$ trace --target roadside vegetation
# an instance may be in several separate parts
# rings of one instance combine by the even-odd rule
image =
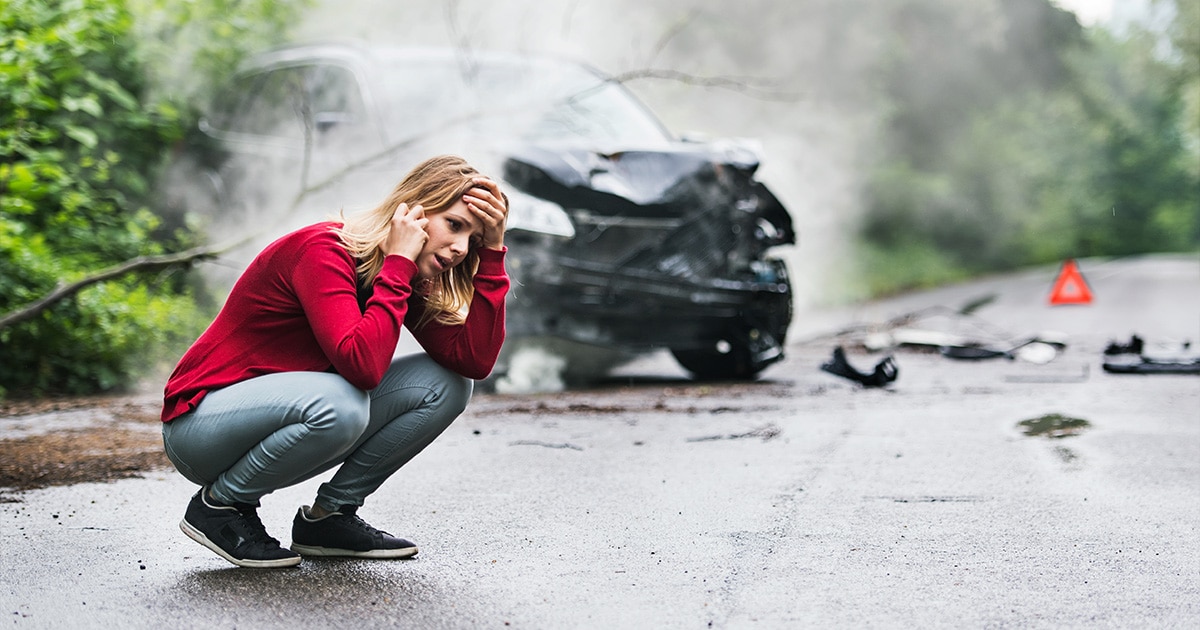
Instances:
[[[1082,29],[1072,16],[1041,0],[1016,0],[995,4],[1008,28],[997,37],[966,36],[954,26],[980,9],[973,3],[933,0],[905,2],[895,11],[896,30],[878,79],[889,108],[866,195],[867,205],[861,228],[861,273],[872,296],[1076,257],[1127,255],[1154,252],[1198,251],[1200,236],[1200,2],[1155,2],[1154,9],[1177,12],[1166,34],[1135,26],[1121,36],[1104,29]]]
[[[59,286],[130,259],[186,249],[201,237],[185,228],[165,231],[154,209],[155,179],[173,146],[196,120],[188,95],[203,90],[215,70],[235,62],[248,46],[278,41],[300,3],[281,0],[61,0],[0,0],[0,316],[34,301]],[[0,328],[0,395],[98,392],[125,386],[177,346],[192,340],[210,316],[196,285],[182,268],[147,274],[128,274],[94,285],[41,311],[34,319]],[[190,71],[185,81],[150,71],[183,62]]]
[[[1159,0],[1154,6],[1175,12],[1169,30],[1088,30],[1046,0],[963,3],[953,0],[905,0],[888,4],[884,47],[870,87],[886,113],[868,179],[857,257],[871,296],[1074,257],[1197,250],[1200,245],[1200,3]],[[134,259],[178,252],[203,244],[204,236],[191,226],[162,221],[154,186],[174,147],[197,120],[197,107],[217,77],[251,52],[288,39],[288,31],[312,0],[0,0],[0,397],[103,392],[130,386],[141,376],[164,368],[212,317],[216,303],[185,263],[133,272],[89,286],[17,323],[5,324],[2,318],[69,284]],[[974,20],[985,3],[1007,27],[998,34],[964,36],[960,25]]]

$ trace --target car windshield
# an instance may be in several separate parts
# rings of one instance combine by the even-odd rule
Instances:
[[[393,143],[433,131],[467,128],[480,133],[499,133],[538,143],[583,143],[589,145],[619,145],[623,147],[655,148],[670,142],[669,133],[624,87],[579,65],[552,60],[536,59],[475,60],[438,57],[413,59],[402,57],[385,60],[386,76],[376,87]]]

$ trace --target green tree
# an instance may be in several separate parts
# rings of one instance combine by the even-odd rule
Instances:
[[[192,245],[198,236],[180,231],[163,235],[153,206],[155,180],[172,145],[181,138],[194,116],[166,83],[154,84],[144,62],[157,47],[141,45],[134,5],[163,24],[187,24],[197,3],[148,0],[0,0],[0,314],[30,303],[56,286],[125,260]],[[194,305],[192,283],[180,273],[145,277],[131,275],[85,289],[74,298],[57,303],[33,320],[0,329],[0,389],[27,393],[86,392],[118,388],[156,364],[161,349],[192,339],[206,318]],[[240,25],[226,34],[237,39],[257,29],[274,30],[301,2],[210,2],[229,12],[219,18]],[[211,45],[223,55],[243,55],[245,48],[214,37]],[[169,33],[161,33],[156,46],[170,47]],[[257,46],[273,40],[256,39]]]
[[[211,89],[249,54],[286,41],[291,27],[315,0],[124,0],[135,15],[135,31],[138,41],[138,54],[152,87],[152,96],[191,103],[205,100]]]
[[[869,206],[862,228],[864,272],[872,292],[883,292],[953,280],[975,274],[1074,257],[1194,250],[1200,242],[1200,174],[1188,130],[1186,82],[1171,58],[1162,58],[1156,39],[1138,31],[1122,39],[1102,30],[1084,31],[1041,0],[1000,5],[1009,14],[1002,37],[974,41],[948,37],[939,46],[923,38],[924,28],[939,31],[949,28],[925,13],[903,40],[921,42],[917,47],[901,47],[886,70],[885,90],[894,110],[885,133],[884,150],[870,179]],[[1020,26],[1022,18],[1044,26],[1041,35]],[[936,0],[918,0],[903,7],[929,8]]]
[[[1145,33],[1136,33],[1122,41],[1100,31],[1093,38],[1090,55],[1078,59],[1079,98],[1086,107],[1094,124],[1101,130],[1100,157],[1091,184],[1106,195],[1109,206],[1085,219],[1077,246],[1086,255],[1126,255],[1147,252],[1190,250],[1200,245],[1200,176],[1194,157],[1195,139],[1189,140],[1184,75],[1156,53],[1157,38]]]

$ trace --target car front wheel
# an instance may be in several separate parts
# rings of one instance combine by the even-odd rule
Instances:
[[[701,380],[747,380],[755,378],[760,372],[783,357],[782,343],[769,333],[755,328],[747,328],[713,343],[710,347],[695,349],[672,349],[672,354],[681,366]]]

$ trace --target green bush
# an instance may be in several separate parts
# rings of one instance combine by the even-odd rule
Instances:
[[[153,207],[155,181],[170,151],[194,119],[194,112],[178,103],[189,93],[162,82],[174,78],[150,72],[147,66],[185,36],[205,41],[186,60],[212,72],[247,52],[247,45],[266,46],[282,37],[280,26],[304,2],[297,0],[216,0],[204,4],[189,0],[0,0],[0,315],[20,309],[64,284],[136,257],[174,251],[199,244],[200,236],[185,232],[165,233]],[[110,390],[128,385],[137,377],[170,362],[211,317],[196,307],[192,277],[170,272],[151,276],[132,274],[90,288],[39,313],[36,318],[0,329],[0,394],[80,393]],[[205,85],[205,72],[184,73],[190,89]]]

